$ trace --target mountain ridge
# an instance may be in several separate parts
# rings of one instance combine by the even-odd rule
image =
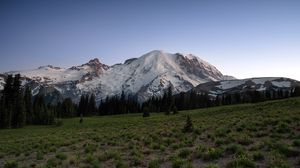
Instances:
[[[186,92],[192,89],[209,92],[217,90],[221,93],[223,88],[215,87],[219,83],[227,83],[223,81],[232,81],[242,82],[246,79],[239,80],[231,76],[223,75],[216,67],[209,63],[192,54],[187,54],[177,53],[173,54],[160,50],[153,50],[139,57],[125,60],[124,63],[116,64],[111,66],[101,63],[99,59],[95,58],[81,65],[64,68],[52,66],[53,65],[41,66],[36,69],[21,71],[11,71],[0,75],[0,90],[3,89],[4,79],[8,74],[15,74],[20,73],[22,77],[22,83],[23,87],[30,86],[34,95],[41,93],[54,97],[59,101],[70,96],[75,102],[79,101],[80,95],[91,94],[95,94],[97,103],[109,96],[118,96],[123,92],[127,95],[135,96],[138,100],[142,102],[154,96],[162,96],[167,89],[171,87],[175,95],[181,92]],[[205,89],[208,85],[214,86],[209,90]],[[269,80],[261,78],[261,80]],[[290,81],[292,83],[298,83]],[[226,92],[225,88],[223,91]]]

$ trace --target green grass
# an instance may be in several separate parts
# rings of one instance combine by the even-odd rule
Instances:
[[[262,165],[269,167],[299,167],[300,145],[300,98],[291,98],[289,99],[265,102],[256,104],[246,104],[185,111],[181,111],[176,115],[170,115],[151,113],[150,117],[143,118],[141,114],[133,114],[84,118],[83,123],[79,124],[79,118],[65,119],[57,126],[29,126],[19,129],[10,129],[0,130],[0,167],[82,167],[184,167],[250,167]],[[181,132],[185,125],[187,113],[192,118],[194,131],[189,132]]]

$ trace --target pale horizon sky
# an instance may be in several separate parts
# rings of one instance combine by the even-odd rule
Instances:
[[[107,1],[85,0],[0,0],[0,73],[14,70],[33,69],[43,65],[51,65],[63,67],[69,67],[83,64],[93,58],[99,58],[101,62],[110,65],[123,62],[127,59],[140,56],[152,50],[162,50],[172,53],[191,53],[216,66],[223,74],[234,76],[238,78],[263,77],[273,76],[278,77],[287,77],[300,80],[300,1],[296,0],[192,0],[185,1],[181,0],[155,0],[151,1],[137,0],[111,0]]]

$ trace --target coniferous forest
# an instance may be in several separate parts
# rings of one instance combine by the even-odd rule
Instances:
[[[0,128],[19,128],[25,125],[49,125],[55,123],[57,119],[64,118],[109,115],[133,113],[143,113],[143,117],[148,117],[153,112],[162,112],[166,114],[174,114],[178,113],[178,110],[187,110],[225,105],[245,103],[254,103],[271,100],[300,96],[300,87],[296,87],[289,91],[285,90],[268,90],[263,92],[255,91],[250,91],[243,93],[226,94],[218,95],[215,97],[210,96],[206,93],[198,93],[194,91],[173,95],[171,86],[169,87],[162,97],[151,97],[148,101],[141,103],[137,101],[137,96],[127,95],[123,92],[120,96],[107,97],[97,105],[95,98],[95,95],[82,95],[78,104],[73,102],[71,98],[67,98],[56,104],[51,104],[46,101],[44,95],[40,94],[33,96],[30,88],[21,86],[21,76],[18,74],[14,76],[8,75],[3,91],[0,94]]]

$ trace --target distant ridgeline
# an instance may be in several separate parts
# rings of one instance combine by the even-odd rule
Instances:
[[[177,110],[185,110],[225,105],[244,103],[254,103],[268,100],[281,99],[291,97],[300,96],[300,88],[299,84],[294,87],[276,87],[278,88],[271,87],[261,90],[250,87],[245,87],[245,84],[238,92],[236,86],[228,90],[225,90],[231,87],[222,88],[222,92],[215,90],[206,91],[202,88],[208,88],[208,86],[215,88],[219,88],[223,81],[204,84],[206,87],[199,86],[187,92],[183,92],[173,95],[173,89],[175,88],[170,87],[164,92],[163,96],[154,96],[141,104],[135,96],[127,96],[124,92],[119,96],[108,97],[100,102],[98,106],[95,100],[95,95],[82,95],[80,99],[79,103],[74,103],[71,98],[67,98],[56,104],[51,104],[46,102],[46,97],[42,94],[38,94],[32,97],[32,92],[29,87],[21,88],[21,76],[18,74],[14,76],[8,75],[5,81],[4,88],[0,92],[0,128],[19,128],[25,125],[29,125],[33,124],[38,125],[47,125],[57,123],[58,119],[83,116],[87,116],[110,115],[132,113],[140,113],[163,112],[166,114],[177,113]]]

